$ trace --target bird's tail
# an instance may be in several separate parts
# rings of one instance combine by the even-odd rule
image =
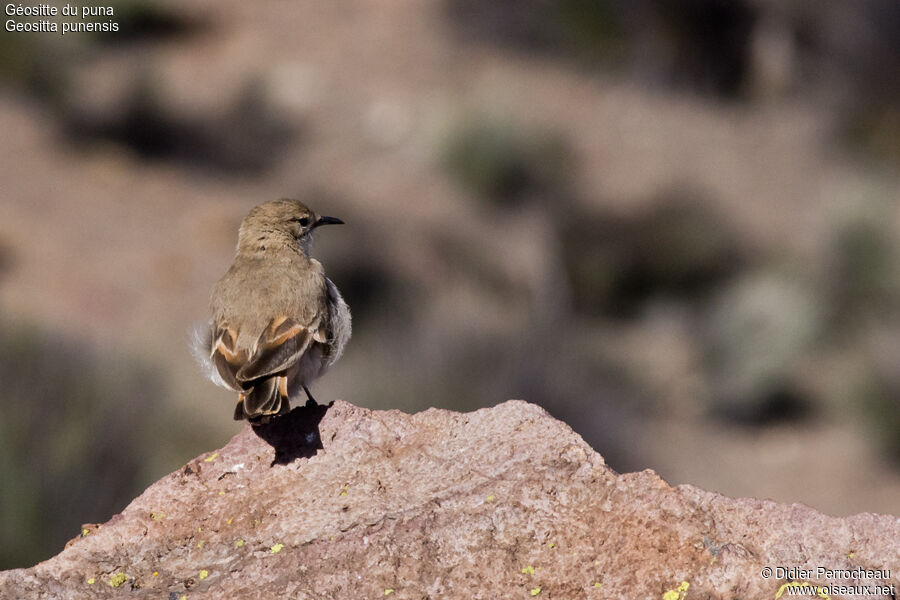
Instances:
[[[282,375],[269,377],[258,380],[253,387],[249,388],[240,394],[238,402],[235,408],[234,419],[239,420],[247,419],[253,422],[259,422],[271,416],[286,412],[289,408],[287,389],[287,377]]]

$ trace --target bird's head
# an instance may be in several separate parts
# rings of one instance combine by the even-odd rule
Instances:
[[[299,200],[281,199],[261,204],[253,208],[244,219],[240,227],[238,251],[260,251],[276,244],[296,244],[308,257],[313,231],[322,225],[345,223],[338,218],[318,215]]]

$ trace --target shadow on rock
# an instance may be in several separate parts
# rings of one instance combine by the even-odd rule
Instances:
[[[318,450],[323,448],[319,433],[318,426],[330,406],[316,405],[306,405],[297,407],[265,424],[253,425],[252,429],[256,434],[274,448],[276,453],[272,465],[279,464],[288,464],[299,458],[308,458],[314,456]]]

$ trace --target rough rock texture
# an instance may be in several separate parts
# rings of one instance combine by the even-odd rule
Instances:
[[[762,577],[764,566],[812,569],[796,578],[818,584],[889,585],[900,594],[900,518],[867,513],[838,520],[804,507],[751,499],[730,499],[689,486],[670,487],[651,471],[618,475],[571,429],[532,404],[512,401],[464,415],[435,409],[414,415],[366,410],[341,401],[327,407],[299,408],[265,426],[246,427],[222,449],[199,457],[153,485],[104,525],[90,526],[59,555],[32,568],[0,572],[0,597],[5,598],[448,598],[774,598],[787,595],[785,576]],[[889,569],[891,573],[861,574],[855,579],[817,576],[817,569]]]

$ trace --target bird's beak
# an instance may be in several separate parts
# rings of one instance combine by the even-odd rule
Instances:
[[[315,228],[321,225],[334,224],[344,224],[344,221],[338,218],[334,217],[327,216],[323,216],[318,219],[314,224]]]

